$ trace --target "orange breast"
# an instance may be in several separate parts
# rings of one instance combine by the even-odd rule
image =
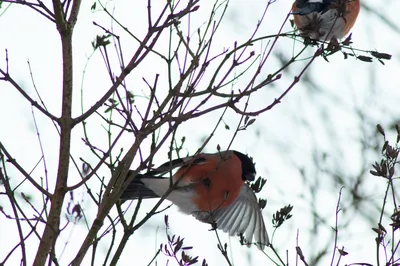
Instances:
[[[211,212],[219,208],[229,206],[238,197],[241,188],[243,184],[241,162],[235,155],[226,155],[227,158],[221,159],[221,155],[213,155],[208,157],[207,162],[199,165],[194,165],[189,168],[182,168],[174,175],[174,179],[178,178],[184,173],[183,183],[190,181],[192,184],[195,193],[193,197],[193,201],[200,211]]]
[[[293,15],[294,22],[296,26],[302,35],[314,39],[324,39],[325,33],[320,29],[333,28],[328,25],[330,24],[337,23],[340,25],[332,35],[336,35],[335,37],[339,39],[347,35],[356,22],[360,9],[360,0],[336,0],[336,8],[333,3],[331,9],[332,10],[336,9],[334,8],[344,9],[340,12],[344,12],[344,16],[339,18],[335,19],[333,17],[329,20],[325,19],[321,19],[322,17],[320,13],[313,13],[303,16],[297,15]],[[295,3],[293,3],[292,8],[292,12],[294,12],[298,9]],[[344,3],[347,6],[343,6]]]
[[[302,33],[302,29],[304,25],[302,24],[305,24],[301,22],[301,19],[299,15],[293,15],[293,19],[294,23],[299,31],[301,33]],[[293,12],[297,11],[296,2],[294,2],[292,6],[292,7],[291,11]]]
[[[348,33],[354,25],[357,19],[360,9],[360,1],[358,0],[354,0],[350,2],[349,2],[347,6],[347,14],[345,14],[346,22],[346,26],[344,30],[345,34],[343,35],[347,35]]]

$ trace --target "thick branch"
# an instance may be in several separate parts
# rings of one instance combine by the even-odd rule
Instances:
[[[60,218],[65,197],[67,190],[67,183],[68,175],[71,138],[71,134],[73,126],[73,121],[71,116],[72,110],[73,78],[72,36],[73,32],[73,28],[76,22],[77,13],[79,9],[80,0],[75,0],[73,4],[73,10],[75,10],[71,15],[72,21],[67,23],[64,19],[64,14],[60,1],[53,0],[53,6],[55,14],[57,27],[61,38],[63,67],[63,83],[62,106],[62,114],[58,122],[60,126],[60,143],[59,162],[57,174],[57,178],[54,193],[51,199],[51,204],[48,218],[35,259],[34,265],[45,265],[48,255],[55,256],[54,247],[60,231]]]
[[[74,0],[73,3],[70,16],[68,20],[68,23],[71,25],[75,25],[78,16],[81,3],[81,0]]]

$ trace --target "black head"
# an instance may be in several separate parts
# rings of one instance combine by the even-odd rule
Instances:
[[[248,156],[237,151],[233,151],[234,154],[241,160],[242,166],[242,179],[245,181],[254,181],[256,173],[255,167],[253,161]]]

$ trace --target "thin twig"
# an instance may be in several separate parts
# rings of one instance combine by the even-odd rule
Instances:
[[[334,262],[335,255],[337,248],[338,230],[338,225],[339,213],[341,209],[340,210],[340,205],[342,189],[345,187],[341,187],[339,193],[336,209],[335,215],[335,219],[334,236],[334,243],[332,255],[331,263],[330,265],[332,266]]]
[[[5,159],[2,151],[0,149],[0,160],[2,164],[4,170],[5,176],[2,171],[0,167],[0,180],[4,186],[6,191],[7,196],[10,202],[11,207],[13,211],[15,218],[15,222],[17,227],[18,235],[20,239],[20,241],[18,245],[21,245],[21,259],[23,263],[23,265],[27,265],[26,259],[26,255],[25,240],[18,212],[16,206],[16,199],[15,199],[13,190],[11,188],[7,174],[5,164]],[[7,255],[4,261],[8,260],[8,256]],[[13,248],[9,254],[10,256],[11,254],[14,249]]]
[[[29,96],[9,74],[9,73],[0,68],[0,74],[4,75],[3,76],[1,79],[6,81],[12,84],[17,91],[20,92],[23,97],[30,102],[31,105],[35,107],[46,116],[50,118],[51,120],[59,122],[58,121],[60,120],[55,116],[53,115],[44,108],[41,106]]]
[[[7,150],[2,143],[1,141],[0,143],[0,151],[2,151],[6,157],[8,162],[9,162],[27,179],[28,179],[31,184],[43,194],[50,198],[51,197],[51,193],[49,192],[37,183],[25,170],[11,155]]]

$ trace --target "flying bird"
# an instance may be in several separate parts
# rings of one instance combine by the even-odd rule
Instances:
[[[153,170],[143,174],[137,174],[122,195],[120,199],[129,200],[143,198],[155,198],[162,197],[170,188],[171,180],[164,175],[172,175],[172,190],[166,198],[178,207],[181,212],[191,215],[202,222],[211,224],[217,228],[232,235],[243,235],[247,243],[252,243],[253,236],[258,249],[262,249],[269,244],[269,240],[259,205],[254,192],[244,181],[254,181],[256,172],[253,162],[248,156],[232,149],[211,154],[201,153],[197,155],[170,161]],[[172,169],[178,169],[175,174],[171,174]]]
[[[360,9],[360,0],[295,0],[292,6],[292,13],[294,18],[294,22],[300,33],[304,37],[314,40],[329,41],[333,38],[340,40],[346,36],[354,25],[358,16]]]

